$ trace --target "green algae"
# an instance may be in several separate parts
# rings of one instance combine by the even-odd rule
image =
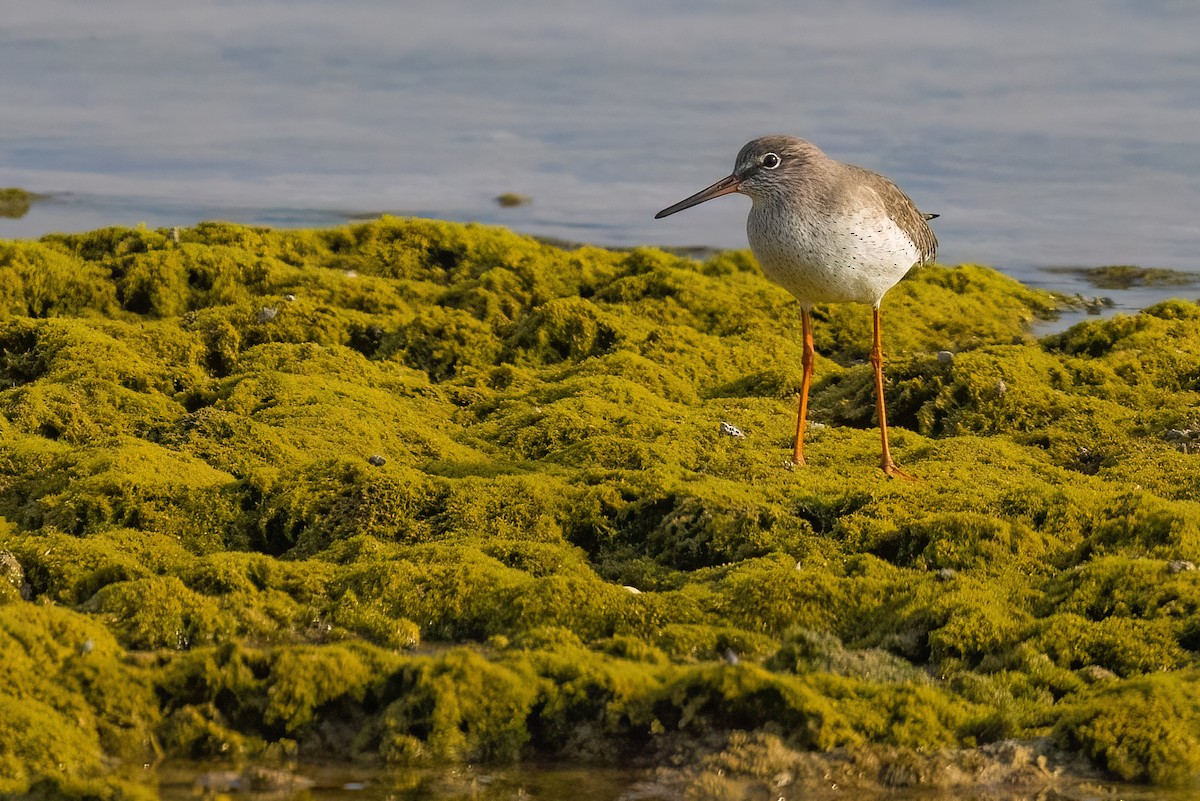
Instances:
[[[1160,675],[1150,675],[1116,685],[1106,685],[1086,694],[1086,699],[1060,722],[1058,734],[1073,746],[1079,747],[1117,777],[1131,781],[1147,781],[1161,785],[1191,785],[1200,767],[1200,707],[1192,690],[1196,677],[1194,671],[1188,671],[1188,680],[1183,682]]]
[[[702,263],[658,250],[562,249],[499,229],[387,218],[331,231],[282,231],[212,223],[179,232],[116,228],[0,246],[0,516],[0,549],[20,566],[27,588],[0,581],[0,614],[31,632],[0,641],[3,659],[25,660],[21,681],[0,693],[0,727],[22,730],[80,768],[63,778],[35,748],[0,753],[15,793],[50,775],[101,791],[106,768],[149,750],[184,756],[339,756],[410,763],[551,757],[602,761],[717,731],[758,730],[799,749],[889,749],[898,756],[1053,736],[1060,748],[1124,779],[1177,784],[1196,776],[1200,745],[1176,734],[1194,723],[1200,582],[1200,471],[1168,432],[1200,426],[1200,307],[1176,300],[1034,341],[1025,331],[1059,302],[978,265],[924,267],[890,293],[884,311],[893,448],[919,484],[890,483],[878,473],[866,308],[818,307],[809,466],[787,467],[800,368],[799,307],[762,277],[746,253],[721,253]],[[88,641],[95,675],[46,690]],[[56,625],[75,632],[47,656]],[[746,437],[723,436],[720,423],[734,423]]]
[[[1142,286],[1193,286],[1200,279],[1200,275],[1193,273],[1164,268],[1148,268],[1129,265],[1111,265],[1089,268],[1051,268],[1052,272],[1065,272],[1080,275],[1093,286],[1100,289],[1129,289]]]
[[[0,188],[0,217],[12,218],[17,219],[26,215],[32,203],[45,198],[45,196],[17,187]]]
[[[20,793],[42,781],[61,788],[63,796],[72,797],[82,792],[121,797],[149,797],[131,778],[134,771],[129,767],[155,757],[154,731],[160,720],[148,672],[128,660],[124,651],[100,621],[55,605],[22,603],[0,604],[0,651],[5,669],[0,679],[0,794]]]

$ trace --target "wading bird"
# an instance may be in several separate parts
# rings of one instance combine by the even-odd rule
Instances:
[[[803,448],[808,398],[814,359],[811,312],[815,303],[858,301],[872,306],[874,330],[871,352],[882,446],[881,468],[888,476],[912,480],[891,458],[883,391],[880,304],[884,294],[915,266],[933,261],[938,241],[926,222],[939,215],[920,213],[910,198],[889,179],[872,171],[833,160],[810,142],[791,136],[774,135],[758,138],[745,145],[737,156],[733,173],[699,192],[657,213],[656,220],[722,195],[739,192],[753,200],[747,221],[748,242],[766,276],[792,293],[801,302],[803,335],[802,376],[793,459],[794,465],[804,465]]]

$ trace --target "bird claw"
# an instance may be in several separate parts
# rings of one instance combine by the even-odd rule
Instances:
[[[899,468],[895,463],[889,460],[882,463],[882,470],[889,478],[902,480],[910,482],[915,482],[919,480],[916,477]]]

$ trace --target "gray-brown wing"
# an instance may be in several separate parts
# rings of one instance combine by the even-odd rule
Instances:
[[[926,222],[927,216],[922,213],[905,193],[889,179],[872,171],[851,165],[846,165],[854,182],[862,188],[871,190],[883,205],[885,212],[910,238],[918,249],[922,263],[930,262],[935,258],[938,243],[935,234]]]

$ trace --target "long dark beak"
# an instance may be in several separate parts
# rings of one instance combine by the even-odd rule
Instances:
[[[660,219],[717,197],[739,191],[740,179],[735,175],[730,175],[695,194],[677,203],[662,210],[655,215],[655,219]]]

